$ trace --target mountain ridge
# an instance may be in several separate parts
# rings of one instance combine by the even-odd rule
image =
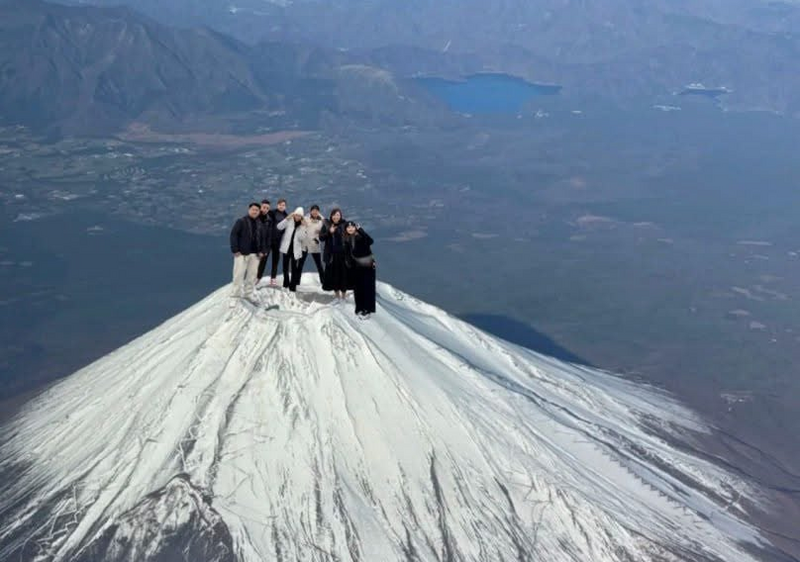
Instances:
[[[106,131],[131,118],[160,115],[169,119],[178,119],[192,114],[221,111],[233,99],[241,108],[252,109],[266,104],[267,100],[243,59],[243,53],[234,40],[203,30],[171,30],[127,8],[68,7],[36,0],[26,1],[12,0],[1,5],[0,34],[3,73],[0,77],[0,96],[5,114],[40,127],[60,126],[67,132]]]
[[[231,3],[209,0],[178,4],[170,12],[158,11],[164,21],[174,25],[203,22],[250,43],[267,39],[315,44],[325,48],[367,52],[395,45],[478,59],[481,67],[522,76],[532,82],[555,82],[580,95],[598,95],[621,102],[667,95],[694,81],[733,88],[724,106],[742,110],[769,110],[797,116],[800,109],[800,98],[790,92],[796,84],[791,69],[800,52],[800,5],[783,2],[763,2],[756,0],[677,2],[658,0],[635,5],[618,0],[524,2],[520,0],[460,1],[423,0],[401,6],[390,1],[296,2],[278,5],[252,0],[240,0],[230,12]],[[161,4],[152,0],[127,0],[140,11],[155,14]],[[92,0],[102,5],[110,0]]]
[[[375,72],[386,72],[370,65],[369,56],[349,57],[333,51],[287,42],[263,42],[251,46],[209,27],[173,28],[123,6],[106,7],[61,5],[39,0],[7,0],[0,7],[0,120],[63,136],[114,134],[139,121],[158,129],[177,131],[207,130],[253,134],[260,130],[304,130],[320,128],[322,120],[332,116],[353,117],[398,124],[427,118],[426,108],[399,95],[404,84],[387,89],[371,81],[369,76],[348,72],[346,63],[365,64]]]
[[[157,128],[234,129],[248,122],[250,129],[318,129],[330,116],[373,125],[443,124],[451,115],[409,82],[414,75],[462,76],[490,70],[562,86],[564,95],[579,99],[596,96],[624,104],[667,99],[690,83],[699,82],[732,89],[720,99],[725,108],[772,111],[795,116],[800,106],[790,69],[800,53],[800,35],[796,30],[766,31],[732,23],[726,24],[682,8],[633,11],[617,18],[620,8],[613,3],[591,2],[597,21],[570,17],[571,4],[540,12],[526,7],[518,18],[509,16],[518,8],[500,7],[498,19],[475,17],[475,7],[464,6],[465,19],[481,25],[461,31],[449,5],[422,3],[420,14],[398,14],[376,21],[375,6],[363,12],[357,3],[311,11],[305,3],[283,6],[271,5],[265,13],[251,17],[253,23],[269,21],[252,44],[223,18],[185,15],[185,21],[172,21],[164,7],[135,2],[107,7],[90,4],[53,4],[40,0],[7,0],[0,4],[0,119],[68,135],[102,135],[117,132],[133,121],[146,121]],[[357,64],[392,74],[394,88],[381,88],[362,75],[342,70]]]

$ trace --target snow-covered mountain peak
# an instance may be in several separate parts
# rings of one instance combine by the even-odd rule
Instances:
[[[750,548],[763,543],[757,532],[741,519],[741,500],[758,501],[747,486],[721,469],[687,454],[673,444],[687,430],[704,431],[703,423],[665,395],[602,372],[562,363],[498,340],[387,285],[379,284],[378,314],[365,322],[354,317],[350,304],[336,304],[312,285],[296,296],[270,288],[259,291],[263,306],[227,306],[229,288],[221,289],[154,330],[60,382],[32,402],[0,433],[0,560],[172,561],[178,551],[197,561],[331,560],[354,561],[485,561],[750,560]]]

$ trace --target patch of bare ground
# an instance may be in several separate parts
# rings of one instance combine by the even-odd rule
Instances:
[[[173,133],[154,131],[147,125],[139,123],[134,123],[117,136],[122,140],[131,142],[175,144],[189,144],[210,149],[236,149],[245,147],[274,145],[307,135],[309,131],[300,131],[290,130],[257,135],[238,135],[223,133],[191,132]]]

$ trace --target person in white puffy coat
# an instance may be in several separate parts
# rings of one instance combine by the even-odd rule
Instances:
[[[324,221],[320,213],[319,205],[313,205],[310,210],[310,214],[305,219],[305,226],[306,230],[305,234],[304,249],[302,260],[300,264],[300,273],[302,274],[304,264],[309,254],[312,256],[319,276],[321,286],[324,282],[324,272],[321,255],[320,232],[323,226]]]
[[[277,228],[284,232],[281,242],[280,249],[284,262],[284,273],[283,286],[294,293],[300,281],[304,244],[306,237],[306,227],[303,207],[299,207],[278,224]]]

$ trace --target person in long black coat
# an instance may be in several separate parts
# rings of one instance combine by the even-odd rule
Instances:
[[[344,299],[348,290],[352,288],[346,260],[344,240],[344,228],[345,224],[341,210],[337,208],[332,210],[329,218],[324,224],[319,235],[320,241],[324,243],[323,258],[325,264],[323,290],[334,291],[337,298]]]
[[[346,262],[351,273],[355,300],[355,313],[361,317],[365,318],[376,312],[376,263],[372,251],[373,239],[358,225],[352,222],[346,223],[344,240],[346,251]]]

